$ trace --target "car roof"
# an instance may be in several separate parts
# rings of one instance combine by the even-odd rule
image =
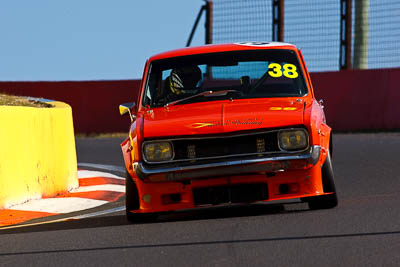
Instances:
[[[211,53],[233,51],[249,50],[270,49],[288,49],[297,50],[296,46],[292,44],[280,42],[239,42],[241,43],[218,44],[213,44],[201,46],[183,48],[169,51],[157,54],[149,58],[150,61],[174,57],[190,55]]]

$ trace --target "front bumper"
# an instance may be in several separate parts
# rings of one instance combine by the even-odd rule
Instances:
[[[200,164],[200,163],[182,166],[169,166],[165,167],[155,166],[150,167],[142,162],[138,162],[133,164],[134,169],[139,179],[144,180],[148,180],[153,182],[170,181],[178,181],[190,179],[198,179],[206,177],[233,175],[248,173],[271,172],[279,172],[291,169],[302,169],[314,166],[319,161],[321,150],[321,146],[311,146],[309,150],[299,153],[244,159],[229,160],[218,162]]]

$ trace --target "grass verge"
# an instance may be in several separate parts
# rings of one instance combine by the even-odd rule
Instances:
[[[128,133],[126,132],[122,133],[120,132],[117,132],[113,133],[92,133],[88,134],[82,133],[76,133],[75,136],[77,138],[98,138],[102,139],[109,138],[126,138],[128,137]]]
[[[8,94],[0,93],[0,105],[13,106],[17,106],[36,107],[49,108],[53,105],[46,103],[30,99],[26,97],[16,96],[10,95]]]

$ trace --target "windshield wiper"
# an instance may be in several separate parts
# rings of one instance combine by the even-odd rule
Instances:
[[[250,93],[253,93],[257,88],[263,84],[268,77],[268,74],[269,70],[267,70],[260,78],[252,88],[249,89]]]
[[[208,90],[210,91],[206,91],[190,96],[174,101],[171,102],[164,105],[164,107],[166,107],[178,104],[179,103],[184,102],[193,98],[196,98],[202,96],[208,97],[211,96],[223,96],[231,92],[234,92],[242,94],[243,93],[237,90],[222,90],[216,91]]]

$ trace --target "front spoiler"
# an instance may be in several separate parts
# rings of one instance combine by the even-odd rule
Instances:
[[[314,166],[317,162],[320,156],[321,146],[313,146],[305,152],[297,154],[289,154],[278,156],[264,157],[248,159],[230,160],[219,162],[200,164],[196,164],[185,166],[161,167],[148,167],[142,162],[135,162],[133,165],[135,171],[138,177],[143,180],[158,181],[175,181],[200,178],[215,176],[234,175],[246,173],[269,172],[279,172],[291,169],[296,169],[307,168],[307,166]]]

